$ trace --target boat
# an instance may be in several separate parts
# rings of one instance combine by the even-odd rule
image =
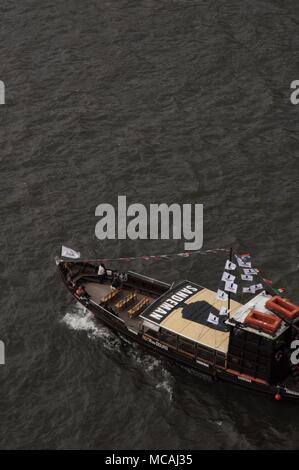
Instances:
[[[100,321],[122,336],[126,337],[151,351],[155,355],[161,355],[172,361],[198,372],[210,375],[212,379],[226,381],[259,392],[273,396],[278,402],[284,398],[299,399],[299,366],[292,362],[293,346],[299,338],[299,307],[281,295],[253,269],[247,255],[235,255],[227,260],[222,278],[225,283],[224,290],[214,291],[192,281],[185,280],[170,284],[130,270],[124,272],[104,266],[100,260],[92,260],[72,259],[75,252],[71,251],[65,255],[55,259],[62,280],[69,293]],[[231,270],[236,268],[240,270],[242,279],[249,280],[256,276],[260,283],[242,289],[249,297],[242,295],[242,300],[233,298],[232,293],[236,292],[235,272]]]

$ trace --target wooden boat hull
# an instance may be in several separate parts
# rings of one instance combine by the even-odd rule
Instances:
[[[141,332],[135,331],[127,326],[124,321],[118,317],[113,315],[104,308],[99,305],[95,306],[82,299],[78,299],[74,293],[69,287],[61,269],[60,274],[64,284],[76,301],[80,303],[89,311],[94,314],[95,318],[108,327],[115,333],[125,337],[133,342],[137,343],[142,347],[154,355],[159,357],[163,356],[164,358],[173,362],[175,361],[178,365],[186,367],[199,375],[203,374],[209,376],[214,380],[219,380],[229,382],[246,389],[270,395],[274,398],[279,393],[280,397],[291,399],[299,399],[299,390],[291,390],[283,386],[272,385],[259,380],[255,380],[247,377],[234,371],[229,371],[222,367],[218,367],[212,364],[207,364],[167,347],[166,345],[147,337]]]

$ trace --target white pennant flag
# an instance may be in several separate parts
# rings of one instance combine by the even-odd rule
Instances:
[[[220,307],[219,316],[228,316],[228,312],[229,312],[227,308],[223,306]]]
[[[261,284],[251,285],[253,286],[243,288],[243,292],[246,293],[254,293],[258,290],[259,290],[263,289],[263,285],[260,283]]]
[[[224,286],[225,291],[231,292],[235,294],[237,291],[238,285],[236,283],[229,281],[228,280],[225,284],[225,288]]]
[[[245,293],[255,293],[255,291],[254,286],[249,286],[251,287],[243,287],[242,292]]]
[[[225,265],[225,269],[228,270],[235,270],[236,268],[236,263],[235,265],[232,261],[228,260],[227,260]]]
[[[228,273],[225,271],[224,270],[221,280],[226,282],[227,281],[232,281],[232,283],[235,279],[235,276],[231,275],[233,274]]]
[[[257,274],[257,270],[255,269],[245,269],[243,270],[245,275],[255,275]]]
[[[61,256],[64,257],[69,258],[76,259],[80,258],[80,252],[78,252],[72,249],[65,246],[62,246],[61,249]]]
[[[246,261],[240,257],[236,256],[237,262],[240,267],[245,268],[251,268],[251,261]]]
[[[263,289],[263,285],[260,283],[261,284],[257,284],[253,286],[251,286],[255,288],[255,293],[258,289],[259,290]]]
[[[217,292],[217,299],[223,301],[229,300],[228,299],[228,294],[222,290],[220,289],[218,289]]]
[[[241,279],[244,281],[252,281],[253,279],[253,275],[251,275],[241,274]]]
[[[215,315],[211,313],[210,312],[207,320],[207,321],[215,325],[218,325],[219,323],[219,318]]]

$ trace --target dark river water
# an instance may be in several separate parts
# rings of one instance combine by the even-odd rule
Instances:
[[[0,107],[1,136],[0,167],[1,318],[0,337],[6,345],[6,364],[0,367],[1,396],[0,407],[0,448],[163,449],[282,449],[299,447],[299,405],[252,394],[230,385],[212,382],[151,356],[114,335],[71,301],[57,274],[54,258],[63,244],[80,250],[85,257],[116,257],[184,251],[183,240],[98,240],[95,236],[95,207],[104,201],[116,205],[117,195],[126,195],[129,203],[204,203],[204,249],[232,246],[249,250],[267,278],[272,278],[278,287],[287,287],[289,296],[298,302],[299,108],[290,102],[290,83],[299,78],[299,5],[297,1],[270,0],[243,2],[236,0],[104,0],[74,1],[1,0],[0,77],[6,85],[6,105]],[[216,289],[225,258],[221,253],[167,260],[130,263],[133,270],[170,282],[186,278]]]

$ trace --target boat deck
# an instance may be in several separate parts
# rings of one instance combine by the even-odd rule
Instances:
[[[119,318],[125,321],[127,325],[137,331],[141,325],[143,320],[139,316],[145,308],[157,298],[156,296],[142,293],[138,290],[126,288],[117,289],[117,292],[114,296],[114,291],[112,291],[110,281],[103,282],[105,283],[85,282],[83,284],[92,301],[99,305],[101,305],[108,310],[115,312]],[[143,301],[143,308],[138,309],[138,304]],[[130,314],[135,307],[136,314]],[[112,293],[113,298],[109,299],[109,298]],[[104,300],[107,298],[108,296],[108,300]]]

